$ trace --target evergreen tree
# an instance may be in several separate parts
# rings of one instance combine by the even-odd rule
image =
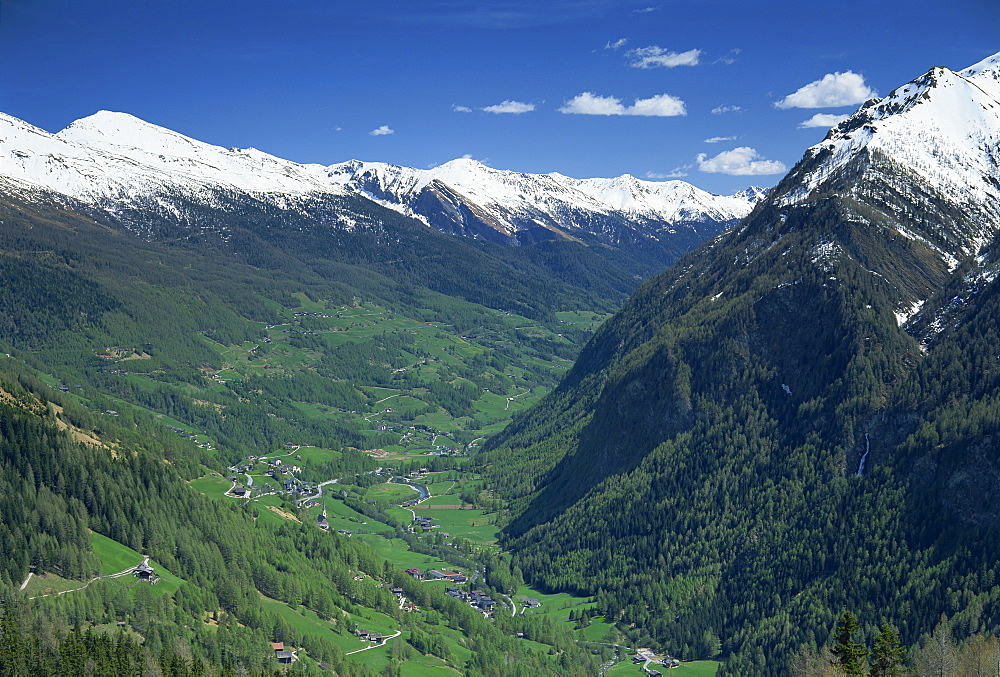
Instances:
[[[884,624],[875,638],[873,650],[869,660],[871,670],[869,674],[873,677],[888,677],[900,675],[904,673],[902,666],[905,655],[898,633],[894,627],[888,624]]]
[[[837,667],[845,674],[849,676],[860,676],[864,674],[863,662],[868,652],[864,645],[854,641],[854,635],[859,629],[856,619],[850,611],[845,611],[837,628],[836,643],[831,652],[834,657],[832,664]]]

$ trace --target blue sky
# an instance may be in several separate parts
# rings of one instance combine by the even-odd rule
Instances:
[[[832,124],[870,94],[883,95],[936,65],[962,69],[1000,50],[1000,3],[996,0],[848,0],[832,3],[755,0],[630,1],[580,0],[474,2],[466,0],[241,0],[127,0],[4,0],[0,6],[0,110],[53,132],[100,109],[123,111],[215,145],[257,148],[293,161],[329,164],[355,158],[426,168],[466,155],[497,168],[536,173],[558,172],[579,178],[629,173],[642,178],[681,178],[713,192],[730,193],[748,185],[772,186]]]

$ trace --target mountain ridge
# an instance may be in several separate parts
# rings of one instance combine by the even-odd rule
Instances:
[[[912,645],[947,612],[970,633],[1000,628],[1000,597],[971,572],[992,570],[999,522],[988,504],[1000,461],[985,441],[997,439],[996,318],[1000,173],[996,165],[1000,107],[962,77],[936,68],[910,85],[918,104],[894,107],[894,95],[868,104],[811,150],[746,219],[646,282],[588,344],[559,388],[488,444],[481,461],[495,491],[512,502],[504,542],[529,580],[546,588],[595,595],[600,611],[632,628],[637,641],[651,641],[686,657],[728,656],[721,674],[785,674],[788,658],[803,645],[822,647],[843,608],[862,609],[873,625],[891,621]],[[962,192],[954,180],[935,190],[934,177],[945,176],[957,157],[974,158],[964,170],[974,190]],[[948,589],[977,600],[974,610],[946,603]],[[993,57],[967,73],[992,79]],[[957,129],[955,109],[979,116]]]
[[[199,141],[124,113],[102,111],[74,122],[54,135],[7,115],[1,115],[0,155],[4,158],[3,176],[22,186],[46,189],[114,209],[140,197],[166,193],[188,194],[210,202],[212,192],[238,190],[258,195],[287,196],[359,194],[447,232],[461,233],[455,214],[463,209],[479,215],[481,227],[471,233],[510,244],[519,244],[518,232],[535,229],[535,237],[575,240],[581,235],[607,236],[606,230],[627,229],[630,220],[646,221],[648,232],[633,232],[610,239],[669,238],[674,228],[690,229],[697,222],[711,235],[748,213],[764,191],[754,188],[729,197],[713,195],[684,182],[649,182],[625,176],[612,179],[572,179],[558,174],[536,175],[493,169],[470,159],[458,159],[426,171],[375,162],[351,161],[329,165],[295,163],[251,148],[224,148]],[[453,209],[442,209],[441,204],[451,199]]]

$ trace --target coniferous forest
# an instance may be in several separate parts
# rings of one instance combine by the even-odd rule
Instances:
[[[921,171],[878,147],[834,145],[933,99],[939,73],[914,82],[912,100],[872,101],[829,133],[739,224],[675,260],[689,242],[658,245],[641,254],[607,239],[533,237],[459,238],[347,191],[274,196],[224,187],[88,204],[4,181],[0,198],[0,675],[461,675],[481,676],[652,674],[654,664],[692,675],[992,675],[1000,661],[1000,462],[1000,292],[996,178],[986,174],[979,202],[938,189]],[[995,147],[975,156],[996,166]],[[931,143],[934,163],[952,157]]]

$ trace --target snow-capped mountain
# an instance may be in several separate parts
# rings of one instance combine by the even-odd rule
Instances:
[[[701,228],[706,238],[748,214],[765,191],[753,188],[730,197],[710,194],[682,181],[650,182],[627,175],[608,179],[576,179],[559,174],[528,174],[492,169],[472,159],[457,159],[427,171],[380,163],[350,162],[329,167],[331,175],[349,189],[358,191],[381,203],[414,216],[441,230],[514,243],[557,237],[574,238],[586,233],[604,235],[613,241],[638,236],[660,238],[684,228],[696,234]]]
[[[839,257],[850,256],[893,286],[898,321],[919,325],[928,314],[955,303],[940,298],[965,298],[984,280],[992,280],[1000,269],[995,250],[1000,227],[1000,53],[958,72],[940,66],[892,91],[887,97],[866,102],[857,112],[832,129],[821,143],[812,147],[766,199],[783,231],[801,226],[806,211],[814,224],[817,212],[838,225],[833,231],[818,230],[813,250],[815,263],[828,266]],[[759,221],[743,228],[773,228]],[[876,248],[892,255],[876,257]],[[930,323],[940,328],[941,317]]]
[[[895,90],[885,98],[872,100],[828,133],[824,141],[808,150],[803,161],[783,183],[796,185],[778,199],[779,204],[792,205],[825,193],[847,173],[861,173],[852,190],[859,199],[869,200],[877,195],[876,186],[890,182],[900,187],[899,198],[907,204],[887,211],[897,213],[895,227],[901,235],[927,243],[952,269],[962,257],[977,254],[1000,231],[1000,55],[995,55],[957,73],[941,66]],[[919,224],[933,222],[938,214],[951,224],[950,228],[933,227],[925,232]],[[919,214],[917,229],[902,223]],[[945,206],[958,212],[946,217]]]
[[[652,182],[625,176],[609,179],[574,179],[557,174],[535,175],[493,169],[472,160],[459,159],[427,171],[384,164],[354,161],[328,166],[295,163],[252,149],[228,149],[201,142],[123,113],[103,111],[77,121],[53,135],[10,116],[0,114],[0,179],[20,188],[62,194],[96,208],[113,212],[156,203],[163,214],[176,213],[182,218],[177,202],[217,206],[241,193],[283,205],[354,193],[364,196],[443,231],[514,244],[550,239],[583,240],[612,244],[663,246],[669,240],[674,251],[688,249],[747,215],[763,193],[757,188],[729,197],[715,196],[682,181]]]
[[[328,180],[324,167],[290,162],[253,149],[226,149],[201,142],[126,114],[103,111],[74,122],[57,134],[51,134],[8,115],[0,114],[0,176],[25,188],[55,192],[99,207],[165,192],[196,195],[221,189],[261,193],[305,194],[311,192],[343,192]]]

